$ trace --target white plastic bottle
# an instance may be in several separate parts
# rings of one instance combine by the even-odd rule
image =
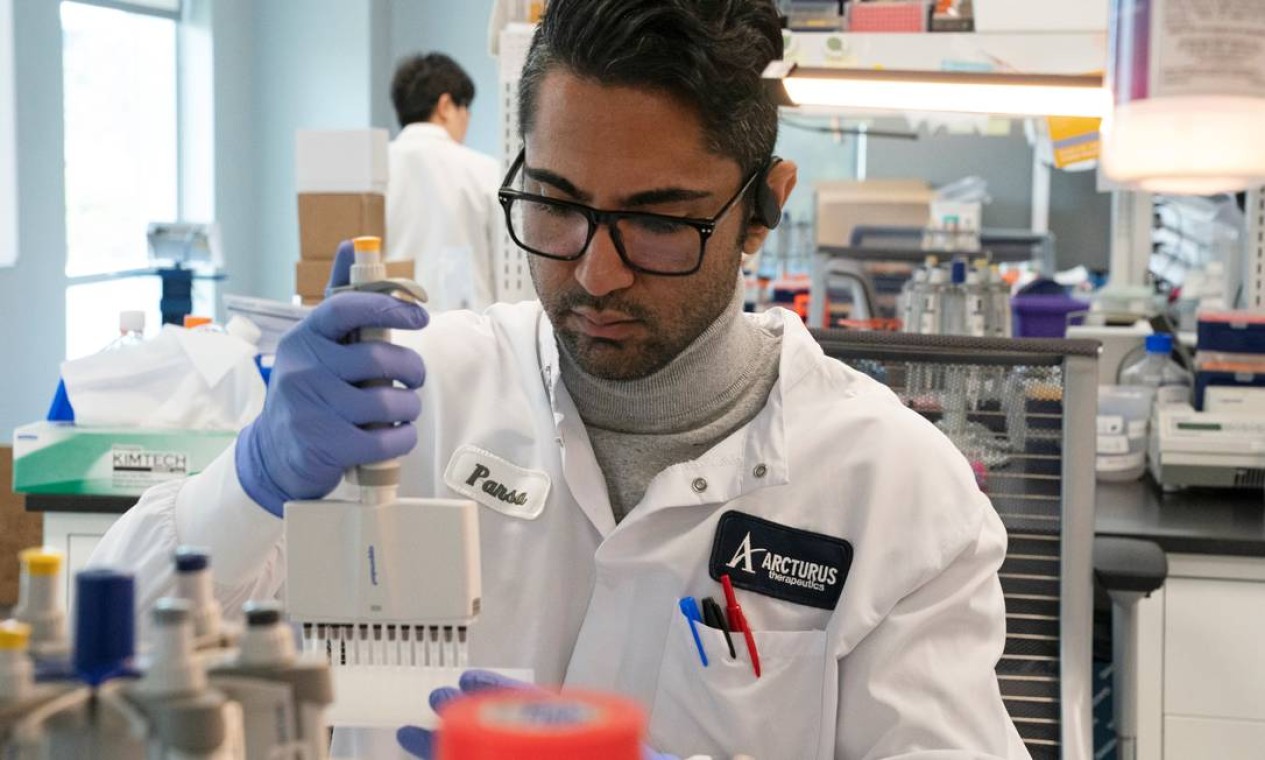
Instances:
[[[119,337],[106,346],[102,351],[112,351],[136,345],[144,341],[144,333],[146,322],[145,312],[138,310],[125,310],[119,312]]]
[[[984,337],[988,335],[988,321],[989,311],[987,307],[988,295],[988,286],[980,281],[980,271],[972,270],[966,273],[965,292],[965,334],[974,337]]]
[[[961,259],[955,259],[951,265],[950,283],[945,289],[943,298],[941,302],[940,333],[944,335],[962,335],[966,334],[967,297],[966,292],[966,262]]]
[[[1181,404],[1190,403],[1193,382],[1190,373],[1171,359],[1173,337],[1169,334],[1157,333],[1146,337],[1146,356],[1123,370],[1121,374],[1121,384],[1147,387],[1155,389],[1155,404],[1160,405]]]
[[[942,301],[947,277],[945,271],[942,267],[936,267],[930,271],[927,285],[922,300],[922,307],[918,316],[918,332],[922,334],[937,334],[940,330]]]
[[[922,308],[922,301],[926,291],[928,273],[926,269],[919,268],[914,271],[912,277],[905,284],[900,295],[900,317],[902,321],[902,331],[908,333],[918,333],[919,320]]]

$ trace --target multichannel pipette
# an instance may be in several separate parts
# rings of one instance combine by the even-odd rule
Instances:
[[[360,487],[359,501],[321,500],[286,503],[285,510],[287,605],[291,620],[302,624],[305,650],[324,653],[332,665],[385,665],[427,667],[463,667],[466,660],[466,630],[479,613],[480,589],[477,506],[469,500],[399,498],[400,466],[398,459],[358,466],[348,478]],[[426,301],[426,294],[414,281],[386,278],[379,238],[356,238],[350,289]],[[389,329],[361,329],[359,341],[390,341]]]

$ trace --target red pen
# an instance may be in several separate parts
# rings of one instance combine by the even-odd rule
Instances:
[[[726,611],[729,625],[733,631],[742,631],[755,674],[758,679],[761,674],[760,661],[753,634],[738,603],[728,574],[723,574],[720,578],[726,600],[727,607]]]

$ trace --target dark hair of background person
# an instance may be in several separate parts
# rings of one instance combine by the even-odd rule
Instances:
[[[606,85],[660,90],[697,109],[711,152],[736,160],[745,174],[763,166],[771,156],[777,136],[777,113],[760,80],[767,62],[781,57],[783,48],[778,14],[772,0],[552,0],[533,38],[519,87],[519,125],[524,136],[532,130],[539,87],[547,74],[556,67]]]
[[[391,85],[391,98],[401,127],[416,123],[424,123],[430,120],[442,95],[448,93],[456,107],[468,107],[473,102],[476,90],[473,81],[461,66],[448,56],[438,53],[412,55],[398,63]]]

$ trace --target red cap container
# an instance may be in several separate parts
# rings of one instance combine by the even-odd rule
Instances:
[[[438,733],[437,760],[631,760],[642,760],[641,747],[645,721],[640,706],[629,700],[613,696],[571,691],[561,694],[528,690],[510,690],[489,693],[453,702],[442,714],[442,729]]]

